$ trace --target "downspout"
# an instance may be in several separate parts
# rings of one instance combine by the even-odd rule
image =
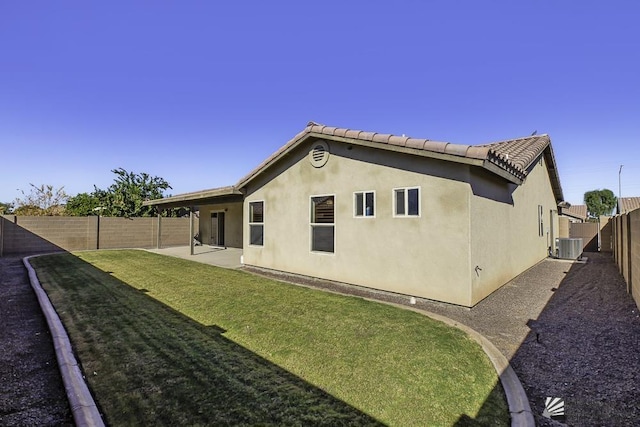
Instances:
[[[550,230],[549,237],[548,256],[550,257],[554,257],[555,253],[555,230],[554,223],[555,225],[555,220],[557,217],[557,210],[550,209],[550,227],[549,225]],[[555,212],[555,216],[554,218],[554,214]]]
[[[479,278],[479,272],[480,266],[476,266],[473,273],[471,273],[472,259],[472,253],[473,249],[472,244],[472,225],[471,221],[472,211],[472,190],[470,184],[467,189],[467,208],[468,224],[467,222],[468,248],[467,253],[469,277],[469,295],[468,306],[471,308],[473,299],[475,280]],[[467,170],[469,183],[471,183],[471,173],[470,166]],[[475,278],[473,274],[476,274]]]

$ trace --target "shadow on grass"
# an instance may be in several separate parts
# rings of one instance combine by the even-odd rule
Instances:
[[[204,326],[148,296],[146,289],[137,289],[69,254],[36,258],[31,262],[37,269],[39,277],[68,331],[90,386],[108,424],[119,425],[382,425],[377,420],[222,336],[224,330],[217,326]]]

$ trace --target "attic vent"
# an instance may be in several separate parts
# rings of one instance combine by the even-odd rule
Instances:
[[[323,141],[317,141],[313,146],[309,154],[309,158],[310,162],[314,167],[319,168],[323,166],[327,163],[329,156],[329,147],[327,143]]]

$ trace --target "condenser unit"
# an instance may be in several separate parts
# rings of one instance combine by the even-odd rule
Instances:
[[[556,238],[557,246],[557,257],[561,259],[571,259],[575,260],[581,258],[583,250],[583,242],[582,238]]]

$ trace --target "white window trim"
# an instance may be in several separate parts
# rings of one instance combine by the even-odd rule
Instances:
[[[335,256],[336,250],[336,210],[337,198],[335,193],[330,194],[321,194],[313,195],[309,196],[309,213],[310,217],[309,222],[309,252],[314,255]],[[326,223],[311,223],[311,217],[313,214],[313,198],[320,197],[329,197],[332,196],[334,201],[334,223],[330,224]],[[313,226],[327,226],[325,227],[333,226],[334,230],[333,252],[319,251],[315,251],[311,248],[313,248]]]
[[[394,218],[420,218],[422,214],[422,195],[421,186],[409,186],[405,187],[401,187],[393,188],[392,191],[391,204],[392,202],[392,213]],[[405,194],[405,212],[408,212],[408,190],[413,189],[418,189],[418,215],[410,215],[406,213],[401,215],[396,213],[396,197],[395,195],[397,190],[404,190]]]
[[[353,217],[359,219],[369,219],[376,218],[377,213],[376,198],[376,194],[375,190],[364,190],[362,191],[357,191],[353,192]],[[363,212],[366,212],[366,193],[373,193],[373,207],[374,215],[367,215],[363,213],[363,215],[356,215],[356,204],[355,200],[356,194],[363,194]]]
[[[544,214],[544,210],[543,205],[538,205],[538,236],[540,237],[544,237],[544,220],[543,216]]]
[[[252,200],[248,202],[248,223],[249,227],[248,234],[248,245],[252,247],[259,248],[263,248],[265,239],[265,221],[264,221],[266,210],[266,203],[264,199],[260,200]],[[259,223],[257,222],[251,222],[251,203],[257,203],[262,201],[263,205],[263,221]],[[261,245],[251,244],[251,225],[262,225],[263,229],[263,244]]]

